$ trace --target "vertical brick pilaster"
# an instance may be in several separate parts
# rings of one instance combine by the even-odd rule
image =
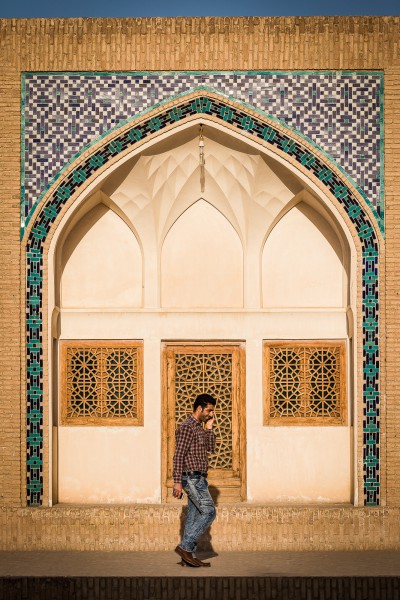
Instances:
[[[21,475],[21,461],[20,446],[21,442],[20,401],[20,335],[21,317],[20,294],[20,242],[19,238],[20,216],[20,79],[19,70],[11,66],[6,66],[1,69],[0,104],[0,280],[0,328],[1,332],[0,375],[0,504],[13,505],[20,505]]]
[[[387,481],[387,501],[389,505],[400,505],[400,395],[399,384],[400,362],[400,60],[399,65],[388,68],[385,72],[385,192],[386,214],[386,246],[387,250],[386,267],[386,352],[387,356],[386,371],[386,421]]]

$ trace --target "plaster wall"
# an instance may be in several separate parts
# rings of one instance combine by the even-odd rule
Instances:
[[[183,214],[170,230],[164,242],[161,263],[161,305],[166,308],[222,307],[227,308],[243,306],[243,247],[235,231],[226,219],[206,202],[200,200]]]
[[[263,307],[288,307],[293,306],[316,307],[340,307],[345,305],[347,300],[346,293],[347,289],[343,264],[343,252],[338,238],[323,218],[303,202],[297,205],[279,221],[269,236],[264,247],[262,257]]]
[[[122,307],[126,306],[139,307],[142,303],[142,257],[140,248],[136,238],[126,224],[112,211],[100,204],[83,217],[68,238],[63,247],[61,260],[63,267],[61,291],[61,306],[66,307],[93,308],[115,306]]]
[[[248,501],[261,502],[350,502],[352,495],[352,427],[315,427],[311,426],[291,427],[263,427],[262,362],[262,339],[280,339],[291,335],[293,339],[347,339],[346,311],[331,311],[274,312],[269,315],[262,313],[206,313],[166,314],[163,310],[146,313],[105,314],[70,311],[62,314],[61,339],[143,339],[145,352],[144,369],[144,427],[59,427],[59,457],[58,462],[59,502],[93,503],[156,502],[161,500],[161,392],[160,364],[161,340],[244,340],[246,351],[246,371],[247,465]],[[280,319],[282,327],[276,326]]]
[[[179,138],[163,151],[140,158],[113,173],[89,202],[99,202],[80,219],[76,214],[59,245],[61,300],[56,328],[59,339],[143,339],[145,352],[144,377],[144,427],[58,427],[58,502],[72,503],[161,502],[161,400],[160,357],[162,340],[244,340],[246,349],[247,495],[250,502],[350,502],[352,495],[352,421],[345,427],[263,427],[262,339],[348,339],[347,306],[348,297],[346,263],[349,254],[329,220],[316,199],[304,191],[288,172],[277,173],[277,166],[244,149],[230,147],[221,140],[206,138],[207,161],[205,198],[200,198],[198,159],[194,139],[179,144]],[[142,292],[140,246],[133,232],[137,232],[143,249],[145,305],[155,301],[156,306],[138,307]],[[259,267],[246,277],[245,265],[257,261]],[[110,207],[114,204],[121,211],[118,217]]]

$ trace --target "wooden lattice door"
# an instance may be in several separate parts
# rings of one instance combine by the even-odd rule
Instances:
[[[201,393],[209,393],[217,399],[214,430],[216,435],[216,451],[209,455],[209,483],[211,491],[217,496],[218,501],[238,502],[245,499],[246,490],[245,481],[245,409],[244,386],[244,351],[241,344],[173,344],[164,346],[164,366],[163,370],[164,388],[163,400],[164,404],[163,447],[163,495],[165,501],[173,501],[172,496],[173,480],[172,476],[173,458],[175,447],[175,429],[191,414],[194,398]]]

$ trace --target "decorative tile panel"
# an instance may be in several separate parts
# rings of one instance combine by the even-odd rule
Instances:
[[[43,361],[42,338],[43,309],[42,304],[43,250],[45,240],[65,203],[84,182],[109,161],[120,153],[133,148],[140,141],[151,139],[155,131],[161,131],[176,123],[197,115],[211,118],[270,146],[272,150],[288,157],[319,180],[352,222],[362,250],[362,315],[363,337],[363,432],[364,500],[366,505],[379,505],[380,476],[379,471],[379,377],[380,358],[379,347],[379,246],[376,232],[368,214],[364,210],[345,175],[339,175],[329,160],[319,152],[314,153],[312,146],[294,137],[290,129],[276,123],[262,114],[250,111],[246,105],[236,102],[203,87],[195,91],[196,96],[185,94],[175,100],[174,108],[158,106],[156,117],[151,115],[138,123],[134,119],[124,130],[80,162],[75,169],[59,179],[59,184],[31,225],[26,246],[27,270],[27,315],[26,323],[27,345],[27,470],[27,499],[29,504],[40,504],[43,491],[42,465],[43,413]]]
[[[89,73],[27,73],[23,81],[24,154],[22,170],[22,230],[26,226],[39,197],[63,166],[86,146],[127,119],[163,101],[201,85],[206,86],[252,106],[298,130],[337,162],[357,184],[367,200],[377,210],[377,219],[383,227],[382,124],[383,77],[381,73],[356,72],[233,72]]]

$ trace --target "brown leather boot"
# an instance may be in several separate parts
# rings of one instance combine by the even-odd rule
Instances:
[[[183,549],[178,545],[175,549],[175,552],[181,557],[184,562],[193,567],[200,567],[199,561],[195,558],[191,552],[188,552]]]
[[[204,567],[210,567],[211,565],[211,563],[210,562],[206,562],[202,561],[197,557],[194,557],[194,559],[198,562],[199,566]]]

